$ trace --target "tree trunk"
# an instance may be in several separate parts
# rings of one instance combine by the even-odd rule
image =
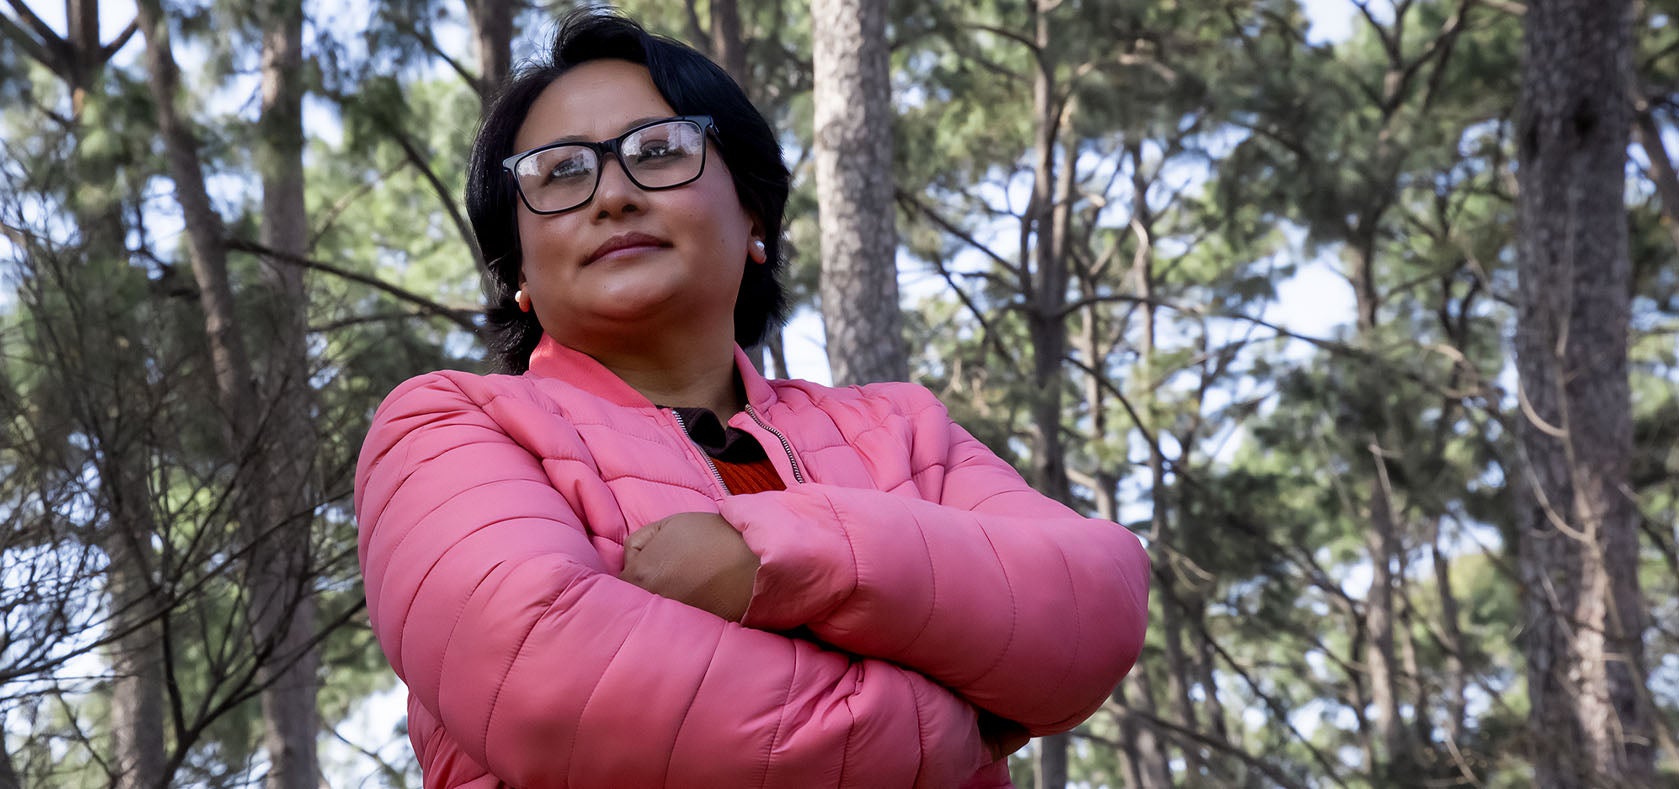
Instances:
[[[1646,679],[1642,653],[1643,609],[1637,577],[1638,512],[1627,490],[1632,435],[1627,354],[1630,269],[1623,175],[1631,120],[1622,82],[1631,50],[1629,9],[1626,0],[1534,0],[1524,18],[1523,106],[1518,126],[1519,194],[1517,364],[1525,412],[1518,436],[1526,459],[1518,548],[1523,587],[1532,758],[1539,789],[1650,786],[1654,778],[1651,725],[1637,699]]]
[[[77,245],[65,255],[45,248],[29,249],[23,258],[26,271],[20,293],[31,316],[39,358],[50,359],[48,390],[62,393],[64,413],[45,421],[65,420],[87,443],[87,457],[70,460],[69,471],[80,475],[83,462],[92,462],[99,484],[89,489],[99,513],[90,536],[107,561],[103,569],[109,670],[110,720],[100,733],[109,740],[102,757],[113,788],[152,789],[166,785],[167,776],[162,658],[165,650],[159,620],[167,614],[167,601],[160,592],[153,541],[159,534],[149,485],[149,445],[160,410],[156,391],[147,378],[152,351],[135,343],[141,337],[133,287],[143,275],[127,263],[116,163],[96,148],[79,146],[70,164],[70,182],[82,186],[66,195],[66,208],[76,230]],[[77,140],[86,132],[78,122],[70,131]],[[84,100],[94,100],[94,85],[87,85]]]
[[[68,72],[65,76],[71,87],[72,108],[75,115],[80,116],[89,90],[93,88],[94,75],[103,66],[98,57],[100,48],[98,0],[70,0],[65,3],[67,29],[70,54],[65,65]]]
[[[313,636],[307,537],[311,516],[303,483],[310,458],[296,447],[312,440],[279,433],[294,429],[300,413],[294,401],[265,402],[265,395],[279,388],[291,392],[307,389],[307,373],[296,368],[296,354],[301,353],[301,315],[282,306],[272,327],[276,349],[296,345],[273,356],[268,391],[259,390],[236,313],[222,224],[208,197],[196,140],[177,106],[181,86],[161,0],[138,1],[140,27],[145,36],[149,81],[177,200],[182,208],[191,263],[198,290],[225,433],[227,461],[235,470],[233,510],[238,520],[247,564],[247,617],[263,698],[271,786],[314,787],[317,774],[314,752],[315,656],[305,646]],[[289,80],[272,81],[270,68],[281,71],[300,37],[289,22],[264,34],[264,122],[289,131],[295,121],[285,119]],[[288,181],[289,175],[265,176],[265,233],[295,232],[302,219],[288,207],[302,183]],[[287,284],[285,276],[270,276],[276,302],[302,297],[300,280]],[[275,132],[282,145],[301,146],[301,133]],[[263,155],[283,158],[265,138]],[[299,13],[293,8],[277,16]]]
[[[128,265],[121,241],[124,230],[112,162],[84,148],[71,161],[72,182],[83,185],[65,200],[80,242],[69,254],[31,248],[24,258],[27,271],[20,294],[31,316],[39,358],[52,360],[45,373],[53,379],[47,390],[62,394],[64,412],[45,421],[63,421],[87,441],[87,455],[69,460],[68,471],[80,475],[84,462],[92,462],[99,484],[89,489],[99,514],[90,535],[105,558],[103,582],[110,717],[98,735],[107,740],[100,755],[113,789],[159,789],[169,778],[162,658],[166,655],[160,623],[169,601],[161,594],[154,540],[159,535],[148,478],[149,445],[159,413],[158,396],[147,376],[151,350],[132,343],[143,334],[132,319],[137,311],[132,286],[142,275]],[[39,624],[58,630],[67,624],[57,616]]]
[[[514,32],[514,18],[517,10],[512,0],[468,0],[467,5],[478,57],[479,71],[476,87],[483,108],[486,112],[510,75],[512,58],[511,43]]]
[[[1410,725],[1404,732],[1404,743],[1408,748],[1428,747],[1433,741],[1434,725],[1432,687],[1424,679],[1417,649],[1413,618],[1416,614],[1410,603],[1410,597],[1405,588],[1406,567],[1401,553],[1398,593],[1396,640],[1399,651],[1400,664],[1404,672],[1403,685],[1411,700]],[[1409,753],[1406,765],[1405,779],[1412,782],[1420,779],[1423,768],[1414,753]]]
[[[0,737],[0,789],[23,789],[10,754],[6,747],[3,737]],[[7,722],[3,713],[0,713],[0,731],[6,726]]]
[[[1127,743],[1128,776],[1134,789],[1169,789],[1174,786],[1169,765],[1171,757],[1166,738],[1159,735],[1149,722],[1130,727],[1138,734],[1134,747]],[[1146,710],[1157,708],[1150,674],[1145,667],[1139,664],[1115,692],[1117,697],[1128,700],[1133,690],[1140,699],[1133,707]],[[1132,690],[1125,689],[1128,684]]]
[[[775,326],[768,331],[764,340],[765,349],[769,363],[773,366],[774,377],[784,378],[792,377],[787,368],[787,362],[785,350],[785,337],[784,328],[780,326]],[[762,359],[758,362],[762,365]]]
[[[313,521],[311,471],[315,448],[307,342],[307,300],[302,267],[271,259],[263,267],[270,296],[265,304],[272,341],[267,344],[263,399],[273,413],[260,452],[267,472],[260,530],[251,531],[252,621],[258,655],[271,648],[274,659],[262,661],[259,679],[263,686],[264,744],[272,761],[266,784],[272,789],[313,789],[317,784],[316,737],[320,728],[316,709],[318,653],[310,643],[316,627],[311,583],[310,530]],[[302,102],[302,6],[300,0],[269,0],[263,5],[262,108],[256,154],[263,184],[262,245],[299,258],[307,256],[309,232],[304,196]]]
[[[1061,121],[1051,66],[1041,58],[1034,74],[1035,164],[1032,195],[1021,245],[1023,253],[1022,272],[1028,278],[1023,289],[1028,301],[1027,324],[1033,351],[1033,378],[1035,393],[1032,407],[1033,423],[1038,435],[1033,451],[1034,476],[1040,492],[1066,504],[1071,498],[1061,434],[1063,364],[1068,340],[1065,316],[1069,271],[1061,252],[1059,234],[1066,222],[1067,196],[1072,187],[1073,160],[1059,178],[1055,159]],[[1050,45],[1047,12],[1035,10],[1037,48],[1046,53]]]
[[[1445,734],[1450,742],[1459,743],[1464,736],[1467,699],[1467,682],[1463,661],[1465,643],[1460,622],[1459,604],[1452,585],[1451,572],[1451,558],[1443,547],[1439,537],[1439,519],[1435,518],[1430,544],[1436,594],[1440,603],[1441,631],[1445,681],[1449,684],[1446,688],[1446,717]]]
[[[1047,56],[1051,45],[1048,3],[1038,0],[1033,7],[1033,41],[1039,55],[1033,79],[1033,106],[1035,122],[1035,161],[1032,197],[1022,236],[1022,273],[1028,277],[1023,290],[1027,297],[1026,323],[1033,356],[1033,393],[1031,409],[1035,438],[1032,450],[1034,482],[1040,492],[1058,501],[1070,504],[1072,499],[1061,432],[1064,373],[1063,365],[1068,339],[1065,314],[1069,273],[1060,245],[1068,221],[1075,160],[1069,160],[1059,179],[1055,159],[1062,119],[1056,92],[1054,68]],[[1035,778],[1038,789],[1061,789],[1068,781],[1068,735],[1060,734],[1040,738]],[[1031,232],[1030,257],[1035,265],[1027,266],[1027,231]]]
[[[1395,629],[1395,600],[1403,578],[1393,570],[1403,551],[1402,527],[1386,468],[1383,437],[1373,432],[1366,437],[1372,462],[1364,540],[1373,573],[1361,625],[1367,635],[1362,656],[1367,675],[1375,740],[1363,743],[1367,754],[1372,755],[1370,769],[1379,784],[1410,783],[1412,765],[1408,732],[1400,712]],[[1396,189],[1403,154],[1396,152],[1390,125],[1405,97],[1402,74],[1408,67],[1399,45],[1404,31],[1404,10],[1399,10],[1391,26],[1378,36],[1394,43],[1386,48],[1389,60],[1378,105],[1383,120],[1371,143],[1380,183],[1390,188],[1369,194],[1345,229],[1354,259],[1351,280],[1355,291],[1357,339],[1362,347],[1373,348],[1379,341],[1376,336],[1381,300],[1375,268],[1378,236],[1382,231],[1382,219],[1392,199],[1388,192]],[[1380,375],[1376,370],[1363,370],[1362,375]]]
[[[117,635],[109,649],[111,664],[111,771],[114,789],[158,789],[168,783],[163,665],[165,645],[160,619],[168,613],[155,575],[157,558],[152,541],[159,534],[149,489],[146,439],[156,412],[141,359],[146,355],[111,348],[104,337],[66,331],[79,352],[60,356],[76,365],[69,375],[113,383],[107,386],[84,386],[78,396],[84,398],[79,420],[97,448],[101,500],[109,516],[98,538],[108,560],[106,575],[110,630]],[[65,272],[68,279],[85,284],[73,297],[85,300],[79,316],[92,316],[116,336],[140,334],[128,319],[129,306],[109,284],[123,280],[127,263],[121,241],[124,226],[114,184],[107,180],[109,191],[88,189],[72,203],[83,241],[76,271]],[[90,186],[115,173],[109,162],[77,161],[78,173]]]
[[[1644,151],[1650,164],[1650,177],[1657,189],[1670,238],[1674,241],[1674,252],[1679,255],[1679,173],[1675,169],[1662,138],[1660,125],[1646,105],[1636,113],[1633,136]]]
[[[156,531],[152,522],[149,494],[131,446],[102,463],[101,476],[112,489],[107,495],[111,518],[103,544],[110,563],[107,573],[112,628],[121,633],[111,648],[112,722],[112,786],[116,789],[159,789],[167,785],[163,659],[164,644],[159,619],[164,613],[157,604],[157,587],[152,575],[155,559],[150,542]],[[119,447],[128,439],[108,436]]]
[[[197,283],[210,346],[212,366],[224,410],[223,418],[234,428],[231,446],[236,449],[248,446],[250,437],[243,429],[249,421],[243,409],[256,401],[250,366],[245,347],[238,334],[221,219],[212,206],[207,193],[196,139],[176,106],[181,91],[179,69],[172,55],[171,36],[160,0],[141,0],[136,4],[145,41],[150,85],[175,195],[182,210],[191,265]]]
[[[828,356],[834,383],[840,386],[885,380],[902,380],[908,377],[895,267],[896,239],[893,195],[892,128],[885,0],[816,0],[812,6],[816,179],[819,208],[821,272],[820,290]]]
[[[735,80],[750,97],[752,93],[747,65],[743,30],[737,0],[710,0],[710,37],[711,55]],[[873,31],[878,37],[883,52],[885,51],[884,34],[884,22],[877,31]],[[889,113],[890,107],[889,90],[881,108]],[[888,65],[883,58],[881,67],[884,75]],[[880,17],[884,21],[884,9]]]
[[[1393,569],[1403,548],[1380,434],[1366,435],[1371,461],[1366,527],[1363,534],[1373,576],[1364,606],[1362,626],[1367,636],[1362,656],[1368,678],[1368,687],[1373,714],[1374,742],[1366,743],[1366,751],[1373,754],[1372,773],[1385,783],[1401,780],[1401,774],[1411,763],[1407,733],[1399,707],[1395,629],[1395,597],[1399,580]],[[1379,298],[1375,283],[1376,240],[1373,229],[1379,225],[1379,213],[1363,218],[1353,232],[1353,279],[1357,309],[1357,337],[1362,346],[1373,347],[1376,342]]]
[[[1191,731],[1201,730],[1190,690],[1193,668],[1184,644],[1183,625],[1192,607],[1188,599],[1194,592],[1179,587],[1180,547],[1172,526],[1170,496],[1165,473],[1165,460],[1159,443],[1161,432],[1159,424],[1141,425],[1157,438],[1147,446],[1151,510],[1150,523],[1151,562],[1164,570],[1156,580],[1161,607],[1160,624],[1166,660],[1167,693],[1179,724]],[[1140,413],[1151,422],[1159,412],[1154,391],[1158,375],[1156,353],[1158,307],[1154,302],[1154,217],[1147,201],[1148,182],[1144,174],[1140,143],[1133,141],[1126,146],[1126,157],[1131,161],[1133,205],[1131,228],[1138,247],[1133,257],[1131,277],[1141,303],[1142,327],[1138,352],[1140,362],[1135,377],[1144,387],[1138,394]],[[1188,782],[1193,786],[1206,771],[1200,750],[1190,743],[1181,744]]]
[[[73,350],[60,347],[59,358],[73,366],[64,371],[71,377],[85,376],[84,381],[122,381],[108,388],[69,383],[85,401],[77,408],[80,426],[97,448],[101,504],[109,516],[96,538],[107,558],[106,589],[110,615],[107,626],[116,636],[109,647],[111,704],[109,768],[116,789],[154,789],[167,783],[162,638],[158,618],[167,614],[153,575],[155,556],[150,543],[157,532],[147,482],[147,458],[140,441],[149,431],[142,422],[156,414],[145,402],[146,375],[134,352],[114,354],[107,337],[135,334],[103,322],[113,333],[96,338],[79,330],[58,333],[59,342],[76,343]],[[72,165],[73,181],[83,187],[71,190],[66,203],[80,236],[75,265],[55,279],[80,308],[69,320],[80,322],[86,316],[125,318],[132,314],[127,304],[106,302],[126,273],[125,227],[114,165],[106,151],[78,146]],[[100,88],[100,75],[122,41],[102,42],[98,0],[69,0],[66,4],[66,38],[43,42],[45,50],[57,53],[56,62],[43,63],[64,82],[71,99],[73,135],[82,137],[84,110]],[[0,787],[21,785],[6,757]]]
[[[1370,446],[1376,471],[1369,497],[1369,525],[1364,531],[1366,546],[1371,561],[1372,577],[1365,605],[1363,626],[1368,634],[1364,655],[1374,716],[1373,721],[1379,751],[1375,772],[1385,781],[1394,781],[1410,762],[1407,733],[1399,708],[1395,627],[1395,600],[1398,581],[1392,567],[1400,550],[1393,504],[1386,480],[1385,463],[1377,437],[1372,434]]]
[[[1118,776],[1132,789],[1164,789],[1170,785],[1163,748],[1151,724],[1139,721],[1132,709],[1153,709],[1154,705],[1147,697],[1147,675],[1140,663],[1129,676],[1144,698],[1142,703],[1132,704],[1129,699],[1131,693],[1123,682],[1112,691],[1111,700],[1119,705],[1119,754],[1122,760]],[[1096,273],[1085,267],[1079,273],[1080,298],[1092,300],[1093,306],[1081,311],[1080,328],[1075,337],[1078,352],[1093,362],[1092,374],[1086,378],[1084,387],[1085,409],[1091,418],[1090,435],[1101,438],[1108,435],[1106,392],[1100,366],[1093,363],[1106,355],[1102,346],[1103,325],[1100,312],[1094,305],[1100,289]],[[1118,521],[1117,471],[1100,467],[1095,470],[1090,485],[1098,518],[1109,521]]]

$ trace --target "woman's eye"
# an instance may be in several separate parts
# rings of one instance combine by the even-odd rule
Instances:
[[[573,157],[558,162],[548,170],[545,177],[548,182],[578,178],[587,174],[588,168],[577,158]]]
[[[682,152],[662,141],[646,144],[636,152],[636,161],[641,162],[655,160],[678,155]]]

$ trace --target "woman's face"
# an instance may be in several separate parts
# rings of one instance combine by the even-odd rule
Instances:
[[[561,214],[537,215],[521,202],[516,209],[522,256],[520,281],[546,334],[584,352],[628,351],[673,340],[689,344],[733,337],[733,311],[745,265],[760,231],[740,203],[716,143],[710,141],[702,174],[688,185],[646,192],[630,181],[614,156],[602,156],[600,184],[590,202]],[[596,60],[577,65],[549,85],[533,104],[517,134],[514,149],[522,152],[563,139],[593,142],[614,139],[640,124],[677,115],[659,94],[644,66],[622,60]]]

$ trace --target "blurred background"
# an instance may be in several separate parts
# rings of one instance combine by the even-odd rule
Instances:
[[[620,8],[724,64],[780,131],[796,189],[787,215],[792,320],[757,352],[769,373],[843,383],[906,375],[935,390],[962,422],[1048,494],[1135,531],[1154,558],[1150,640],[1137,667],[1101,710],[1071,734],[1035,741],[1010,761],[1020,787],[1679,786],[1679,488],[1679,176],[1679,1],[1526,4],[1517,0],[816,0],[648,0]],[[476,254],[461,204],[466,156],[482,106],[577,3],[530,0],[7,0],[0,26],[0,787],[418,787],[399,686],[368,630],[355,554],[351,471],[373,407],[403,378],[440,367],[483,370]],[[1574,134],[1584,157],[1556,153],[1555,134]]]

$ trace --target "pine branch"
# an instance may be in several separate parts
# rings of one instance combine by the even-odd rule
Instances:
[[[105,63],[115,56],[139,30],[139,20],[136,16],[112,41],[101,48],[100,55],[100,62]]]
[[[474,321],[476,310],[448,306],[371,276],[351,271],[332,264],[275,250],[249,240],[229,238],[224,241],[227,249],[260,255],[275,260],[330,274],[380,290],[398,299],[421,307],[424,312],[443,318],[476,335],[481,328]]]
[[[20,27],[10,16],[0,15],[0,35],[12,41],[25,54],[43,65],[56,74],[62,74],[65,70],[58,55],[60,48],[52,45],[55,40],[62,46],[62,41],[48,30],[48,34],[53,36],[45,44]]]
[[[358,199],[385,181],[402,168],[411,165],[410,160],[404,159],[383,170],[375,177],[349,190],[324,211],[319,225],[310,235],[306,248],[312,251],[320,240],[331,228],[343,212]]]
[[[896,194],[900,203],[925,217],[945,232],[956,237],[1012,274],[1019,275],[1019,268],[952,222],[943,217],[918,197],[906,190],[899,189]]]
[[[1162,718],[1150,712],[1123,703],[1117,707],[1123,716],[1136,718],[1163,734],[1181,741],[1188,740],[1233,757],[1286,789],[1305,789],[1304,785],[1293,780],[1279,768],[1238,748],[1226,741]],[[1077,729],[1072,735],[1083,739],[1099,742],[1118,751],[1120,744]]]
[[[46,23],[38,16],[21,0],[8,0],[14,10],[23,20],[47,46],[56,50],[61,49],[66,46],[66,42]]]
[[[1669,155],[1662,137],[1660,126],[1650,111],[1646,101],[1638,101],[1633,121],[1633,138],[1643,149],[1649,162],[1648,175],[1656,187],[1669,234],[1674,243],[1674,251],[1679,254],[1679,176]]]
[[[413,37],[427,53],[443,61],[475,91],[481,94],[485,93],[480,76],[475,74],[441,49],[433,36],[421,32],[410,20],[399,19],[394,22],[399,30]]]
[[[486,268],[482,252],[470,227],[457,206],[452,191],[441,179],[430,165],[428,158],[415,141],[407,134],[399,129],[392,129],[392,135],[406,156],[432,189],[473,256],[475,262],[480,269]]]

